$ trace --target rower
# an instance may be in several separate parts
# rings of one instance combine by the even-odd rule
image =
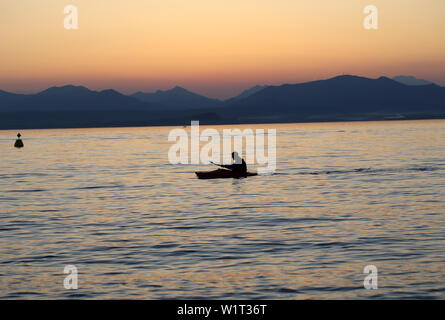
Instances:
[[[230,165],[219,165],[222,167],[230,170],[237,173],[243,174],[247,173],[247,166],[245,161],[239,156],[237,152],[232,152],[232,159],[234,163]]]

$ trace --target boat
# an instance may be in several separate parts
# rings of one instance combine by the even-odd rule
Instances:
[[[230,170],[224,169],[218,169],[216,170],[204,172],[195,172],[195,173],[199,179],[208,179],[229,178],[236,178],[236,179],[248,177],[252,176],[256,176],[259,174],[250,172],[244,173],[235,172]]]

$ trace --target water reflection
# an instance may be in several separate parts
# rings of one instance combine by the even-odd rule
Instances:
[[[243,179],[197,180],[194,171],[207,169],[202,166],[169,165],[168,160],[168,128],[124,128],[26,131],[27,145],[20,153],[9,144],[13,131],[0,131],[0,274],[0,294],[2,298],[54,298],[73,297],[96,298],[349,298],[375,297],[396,298],[444,298],[445,224],[444,212],[445,156],[445,121],[255,125],[246,128],[277,128],[277,174]],[[363,290],[363,266],[376,263],[381,274],[377,291]],[[63,287],[63,267],[68,264],[75,264],[79,271],[79,291],[67,292]]]

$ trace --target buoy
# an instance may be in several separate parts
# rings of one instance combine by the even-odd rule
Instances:
[[[14,147],[16,148],[20,148],[24,147],[23,141],[21,139],[21,134],[19,133],[18,132],[17,137],[18,138],[15,142]]]

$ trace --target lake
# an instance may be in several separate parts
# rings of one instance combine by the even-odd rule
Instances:
[[[17,131],[0,131],[0,299],[54,299],[58,298],[113,299],[397,299],[411,298],[445,299],[445,120],[403,121],[210,126],[218,130],[229,128],[276,129],[276,173],[241,179],[198,180],[194,171],[215,169],[207,165],[171,165],[168,160],[168,152],[173,143],[167,139],[172,127],[70,129],[21,131],[25,147],[19,150],[13,147]],[[78,290],[64,289],[65,265],[74,265],[78,272]],[[372,265],[378,269],[378,289],[364,289],[364,267]]]

